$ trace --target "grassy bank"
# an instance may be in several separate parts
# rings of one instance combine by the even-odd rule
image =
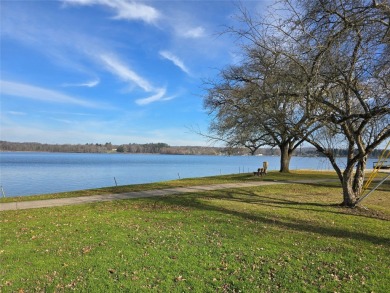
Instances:
[[[337,178],[334,172],[297,171],[289,174],[282,174],[278,172],[269,172],[267,176],[261,177],[253,176],[253,174],[236,174],[220,176],[215,176],[196,178],[189,178],[153,183],[116,186],[83,190],[77,191],[28,196],[10,197],[0,198],[0,203],[5,202],[16,202],[37,200],[61,198],[66,198],[84,196],[89,196],[98,194],[102,195],[107,194],[114,194],[138,191],[142,191],[178,187],[185,187],[197,185],[204,185],[226,183],[235,183],[255,181],[275,181],[311,180],[322,179],[335,179]]]
[[[361,208],[351,210],[336,206],[341,200],[340,187],[334,182],[323,182],[315,185],[305,184],[277,185],[189,194],[178,196],[119,201],[55,208],[0,212],[1,237],[0,242],[0,292],[33,292],[37,291],[56,292],[78,291],[95,292],[148,292],[152,290],[159,292],[311,292],[315,291],[334,292],[388,292],[390,275],[390,184],[386,183],[363,203],[369,210]],[[316,176],[331,179],[333,175],[306,174],[286,175],[284,179],[275,174],[268,175],[266,180],[296,180]],[[260,180],[244,175],[207,179],[213,182],[227,180]]]

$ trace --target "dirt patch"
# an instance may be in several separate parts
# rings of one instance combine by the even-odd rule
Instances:
[[[351,208],[339,207],[342,208],[345,214],[349,214],[371,218],[390,221],[390,215],[377,210],[375,210],[359,206],[355,206],[357,207]]]

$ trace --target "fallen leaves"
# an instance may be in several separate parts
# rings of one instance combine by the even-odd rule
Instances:
[[[187,280],[182,276],[180,274],[179,276],[175,278],[175,282],[179,282]]]
[[[82,248],[82,253],[84,254],[88,254],[90,251],[91,253],[92,247],[90,246],[86,246]]]

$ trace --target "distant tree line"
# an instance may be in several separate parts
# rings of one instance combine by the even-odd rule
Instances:
[[[45,144],[34,142],[14,142],[0,141],[0,151],[19,151],[42,152],[54,152],[77,153],[103,153],[112,152],[115,147],[110,143],[100,144],[96,143],[78,144]]]
[[[0,151],[53,152],[76,153],[130,153],[137,154],[148,153],[152,154],[207,155],[253,155],[276,156],[280,156],[280,150],[277,148],[272,148],[268,147],[260,148],[253,152],[243,147],[218,147],[196,146],[171,146],[165,143],[153,143],[141,144],[133,143],[118,145],[114,145],[109,142],[102,144],[97,143],[77,144],[45,144],[34,142],[16,142],[0,141]],[[313,157],[324,156],[313,147],[303,147],[295,151],[294,156],[300,156]],[[337,157],[346,157],[348,151],[345,149],[333,149]],[[372,152],[371,157],[376,158],[380,156],[383,150],[376,149]]]
[[[194,146],[170,146],[165,143],[156,143],[140,144],[132,143],[130,144],[124,144],[117,147],[117,152],[124,153],[146,153],[169,154],[192,155],[217,155],[226,153],[225,148],[214,147]]]
[[[317,150],[316,148],[312,147],[305,147],[301,148],[295,149],[293,156],[312,157],[325,157],[325,155]],[[256,150],[256,152],[252,155],[278,156],[282,155],[281,154],[281,152],[279,148],[260,148]],[[335,155],[335,157],[347,157],[348,155],[348,150],[346,149],[339,148],[335,148],[331,150]],[[383,149],[376,149],[370,154],[370,158],[376,158],[380,157],[383,151]]]
[[[348,150],[346,149],[333,149],[332,151],[335,155],[335,157],[347,157],[348,155]],[[383,149],[376,149],[372,151],[370,155],[371,158],[376,158],[380,157],[383,151]],[[324,156],[323,154],[320,155]]]
[[[165,143],[151,143],[143,144],[133,143],[118,145],[113,145],[112,143],[108,142],[104,144],[95,143],[79,144],[51,144],[32,142],[16,142],[0,141],[0,151],[18,151],[41,152],[53,152],[76,153],[133,153],[170,154],[193,155],[237,155],[247,151],[241,148],[231,149],[227,150],[227,148],[198,146],[170,146]]]
[[[127,144],[119,145],[116,150],[121,153],[161,153],[162,150],[165,149],[169,148],[169,145],[165,143],[154,143],[142,144],[130,143],[132,144]]]

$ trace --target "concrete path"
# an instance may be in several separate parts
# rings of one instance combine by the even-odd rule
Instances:
[[[254,187],[259,186],[282,184],[286,184],[286,182],[282,182],[258,181],[259,182],[237,183],[232,183],[208,185],[193,186],[154,190],[114,194],[97,195],[91,196],[78,197],[54,199],[20,202],[0,203],[0,211],[17,210],[50,207],[83,204],[108,201],[138,198],[154,197],[188,193],[209,191],[216,190],[236,188]]]

